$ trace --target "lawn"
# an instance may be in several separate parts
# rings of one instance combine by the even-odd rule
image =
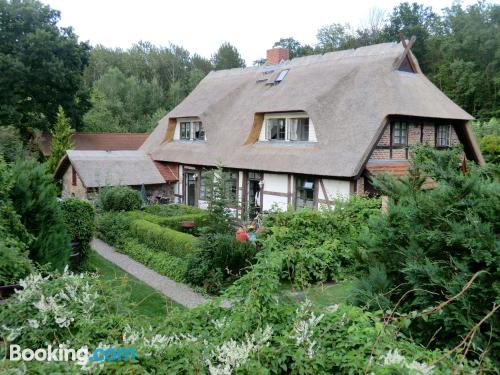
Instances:
[[[335,304],[342,303],[346,303],[349,297],[353,287],[354,281],[350,280],[331,284],[327,284],[315,286],[308,289],[304,291],[305,296],[312,301],[315,306],[322,308]]]
[[[124,271],[112,263],[108,261],[92,250],[89,261],[90,268],[95,269],[100,275],[102,279],[110,282],[110,287],[115,288],[122,288],[127,292],[124,297],[127,299],[122,302],[130,305],[133,311],[134,315],[157,319],[166,315],[173,307],[181,307],[178,304],[166,298],[160,293],[146,284]]]

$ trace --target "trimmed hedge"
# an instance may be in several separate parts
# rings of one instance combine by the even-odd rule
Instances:
[[[142,206],[142,200],[140,192],[139,192],[128,186],[115,186],[113,187],[105,187],[100,190],[98,198],[98,205],[102,211],[128,211],[138,209]]]
[[[97,220],[97,233],[99,237],[104,241],[110,245],[119,247],[125,238],[129,236],[129,223],[133,220],[128,214],[121,212],[109,212],[98,215]]]
[[[79,241],[83,244],[89,243],[93,239],[96,222],[96,217],[94,207],[87,201],[76,198],[68,198],[61,202],[64,220],[67,226],[68,233],[72,241]]]
[[[190,214],[195,214],[207,212],[206,211],[197,207],[181,204],[170,204],[164,205],[156,204],[154,205],[149,205],[144,208],[144,211],[151,214],[166,217],[176,216]]]
[[[207,213],[186,214],[175,216],[166,217],[139,211],[133,211],[128,213],[132,218],[145,220],[162,226],[177,230],[181,227],[181,223],[184,221],[191,221],[195,223],[196,228],[199,228],[205,226],[208,220],[208,216]]]
[[[140,219],[138,220],[133,220],[130,224],[130,234],[144,244],[158,251],[164,251],[172,255],[183,258],[192,252],[197,240],[195,236],[173,230],[145,220]]]
[[[150,248],[147,246],[140,243],[134,239],[127,239],[123,244],[119,251],[129,256],[137,261],[161,274],[170,278],[178,282],[186,282],[184,276],[187,269],[187,260],[171,255],[165,252],[159,252]]]

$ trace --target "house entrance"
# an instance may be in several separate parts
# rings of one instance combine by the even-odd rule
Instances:
[[[247,204],[248,214],[250,218],[255,217],[260,210],[261,199],[260,198],[260,186],[259,184],[262,179],[262,173],[258,172],[248,172],[247,199]]]
[[[185,173],[184,178],[184,190],[185,202],[187,205],[194,206],[196,205],[196,177],[197,177],[195,173]]]

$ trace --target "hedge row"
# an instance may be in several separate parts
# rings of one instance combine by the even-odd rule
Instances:
[[[158,251],[164,251],[174,256],[183,258],[193,251],[193,248],[197,240],[194,236],[184,233],[152,223],[146,220],[138,219],[140,220],[133,220],[130,224],[130,232],[131,236],[136,238],[141,242],[151,248]]]
[[[170,278],[178,282],[186,282],[184,277],[187,267],[187,260],[177,257],[165,252],[159,252],[150,248],[147,246],[140,243],[134,239],[127,239],[122,246],[119,251],[129,256],[137,261],[161,274]]]
[[[206,225],[209,216],[205,213],[190,214],[186,214],[175,216],[166,217],[139,211],[132,211],[128,213],[132,218],[145,220],[162,226],[177,230],[180,228],[183,221],[193,221],[197,229]]]
[[[183,215],[190,214],[195,214],[202,213],[206,212],[206,211],[197,207],[180,204],[174,204],[160,205],[149,205],[144,208],[145,212],[155,215],[167,217]]]

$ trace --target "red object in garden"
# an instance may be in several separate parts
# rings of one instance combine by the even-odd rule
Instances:
[[[249,237],[247,233],[243,229],[239,228],[236,232],[236,236],[235,236],[237,241],[241,242],[245,242],[249,240]]]
[[[181,227],[185,229],[190,229],[195,227],[195,225],[193,221],[182,221],[181,223]]]

